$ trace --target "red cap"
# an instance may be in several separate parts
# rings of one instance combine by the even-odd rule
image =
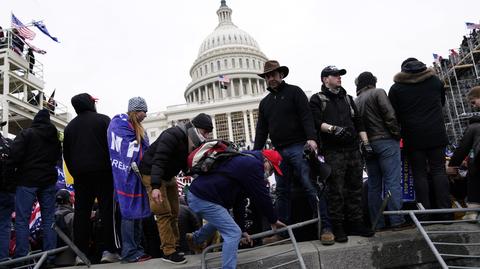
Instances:
[[[282,161],[282,157],[281,156],[277,151],[273,150],[264,149],[263,151],[262,149],[262,153],[266,159],[270,160],[269,161],[272,165],[277,173],[281,176],[283,176],[283,174],[280,168],[280,165]]]

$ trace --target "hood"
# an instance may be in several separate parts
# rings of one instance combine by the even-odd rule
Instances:
[[[92,96],[87,93],[83,93],[81,94],[76,95],[71,99],[71,103],[75,110],[76,114],[81,114],[82,112],[89,111],[96,112],[95,103],[94,97],[93,99]]]
[[[436,75],[436,73],[434,69],[433,68],[429,68],[425,70],[417,73],[411,73],[401,72],[397,73],[394,77],[394,82],[399,83],[414,84],[422,82]]]
[[[48,110],[46,109],[41,109],[35,116],[32,122],[31,128],[38,130],[37,134],[45,139],[50,141],[54,141],[58,140],[58,133],[56,127],[51,123],[50,118],[50,114]]]

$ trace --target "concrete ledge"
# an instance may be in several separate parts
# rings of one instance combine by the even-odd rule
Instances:
[[[350,268],[439,268],[439,264],[423,238],[416,228],[407,230],[395,232],[385,232],[377,233],[373,238],[364,238],[350,235],[348,243],[337,243],[331,246],[322,246],[319,241],[301,242],[299,246],[307,268],[343,269]],[[297,259],[294,251],[282,254],[277,254],[293,248],[292,243],[283,245],[261,248],[254,251],[243,252],[239,254],[239,268],[266,268]],[[469,233],[437,234],[431,237],[433,241],[442,242],[472,243],[480,241],[480,224],[459,223],[450,225],[434,225],[426,226],[426,231],[475,231],[479,233]],[[110,264],[94,265],[93,268],[149,268],[156,269],[171,268],[194,269],[201,268],[200,254],[193,256],[187,256],[188,263],[181,265],[174,265],[164,262],[160,259],[151,260],[142,263],[126,264]],[[448,253],[468,255],[480,255],[480,246],[438,246],[440,253]],[[480,265],[480,259],[449,259],[446,264],[453,265]],[[208,261],[208,268],[220,268],[220,258]],[[282,268],[299,268],[298,261]],[[219,253],[212,253],[208,257],[219,257]],[[274,256],[271,258],[254,261],[265,256]]]

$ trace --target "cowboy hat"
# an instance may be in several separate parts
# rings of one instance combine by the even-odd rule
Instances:
[[[257,75],[263,78],[265,78],[265,75],[268,73],[275,71],[282,73],[284,78],[288,76],[289,71],[288,67],[284,66],[281,66],[278,61],[274,60],[270,60],[264,63],[264,72]]]

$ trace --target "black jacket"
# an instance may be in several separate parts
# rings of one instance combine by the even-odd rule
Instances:
[[[388,98],[386,93],[383,89],[375,88],[365,88],[358,91],[358,96],[355,100],[356,105],[363,120],[369,141],[375,141],[375,140],[392,138],[396,139],[400,139],[400,128],[395,115],[395,112]]]
[[[107,129],[111,119],[107,116],[96,112],[94,100],[87,93],[77,95],[72,98],[72,104],[78,114],[66,127],[64,133],[64,159],[69,170],[74,178],[82,174],[87,174],[99,172],[111,171],[110,157],[109,154],[107,136]]]
[[[394,76],[395,83],[391,88],[389,92],[389,98],[394,109],[401,128],[401,133],[406,148],[419,149],[425,149],[448,145],[448,140],[445,128],[442,107],[445,102],[445,89],[443,84],[435,75],[435,71],[430,68],[421,72],[415,73],[409,73],[401,72]]]
[[[45,115],[39,116],[40,112],[35,117],[30,128],[24,129],[15,138],[11,147],[11,152],[7,162],[7,166],[15,170],[12,176],[16,182],[17,186],[38,187],[44,187],[56,183],[58,175],[56,165],[61,156],[61,147],[56,127],[50,121],[48,111],[44,110]]]
[[[470,150],[473,150],[473,160],[469,160],[468,171],[469,169],[469,175],[477,177],[480,176],[480,155],[480,116],[474,116],[470,118],[469,125],[464,134],[461,141],[459,146],[454,152],[450,160],[449,165],[450,166],[456,167],[460,166],[462,162],[467,156],[470,152]]]
[[[146,154],[144,156],[140,165],[140,170],[142,174],[151,174],[151,185],[153,189],[158,188],[162,185],[162,180],[169,181],[182,170],[186,170],[187,166],[187,158],[190,151],[189,148],[189,139],[187,135],[187,130],[194,127],[188,122],[185,126],[181,125],[172,127],[164,131],[150,147]]]
[[[310,106],[313,116],[315,126],[318,136],[318,141],[322,150],[354,150],[359,148],[359,132],[365,131],[364,125],[356,107],[352,97],[346,93],[345,89],[341,88],[338,94],[334,94],[323,85],[321,91],[328,99],[328,103],[327,101],[323,110],[322,107],[322,101],[319,94],[312,95],[310,99]],[[331,125],[343,127],[347,128],[352,135],[344,139],[337,139],[331,134],[320,131],[322,123],[326,123]],[[350,98],[350,106],[346,99],[346,98]],[[354,112],[352,117],[351,108]]]
[[[260,102],[258,120],[256,128],[256,132],[254,150],[259,150],[263,148],[269,135],[273,145],[278,148],[288,146],[292,144],[309,140],[315,140],[315,131],[310,110],[308,106],[308,99],[302,89],[296,86],[287,84],[283,80],[276,91],[269,88],[270,93]]]

